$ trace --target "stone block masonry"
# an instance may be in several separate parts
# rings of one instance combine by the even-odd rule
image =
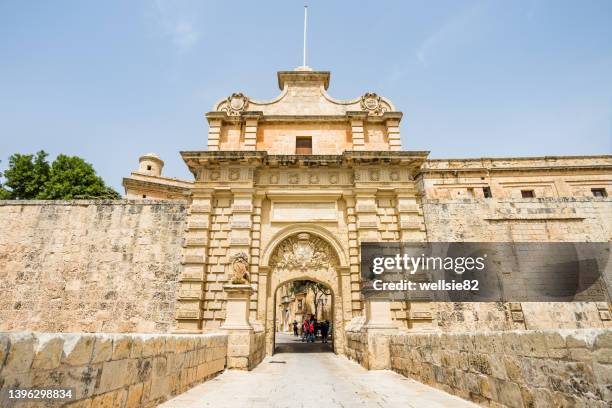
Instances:
[[[612,198],[567,198],[537,198],[527,199],[515,198],[461,199],[423,199],[422,204],[428,242],[608,242],[612,240]],[[482,302],[478,303],[439,303],[431,306],[435,313],[435,326],[444,331],[494,330],[574,328],[597,328],[612,327],[609,303],[598,304],[591,302],[551,303],[540,302],[507,304]],[[608,286],[612,285],[612,276],[606,276]]]
[[[391,361],[392,369],[406,376],[485,406],[520,408],[527,407],[608,407],[612,397],[612,331],[605,329],[569,329],[565,330],[533,330],[494,332],[448,333],[405,333],[391,336]]]
[[[124,200],[108,201],[81,201],[0,201],[0,330],[8,331],[31,330],[49,332],[169,332],[174,324],[174,315],[188,203],[179,201]]]
[[[8,399],[8,390],[12,388],[72,388],[75,397],[70,401],[55,401],[51,406],[80,408],[109,407],[128,408],[153,407],[173,396],[181,393],[223,371],[226,364],[227,334],[187,335],[145,334],[70,334],[21,332],[17,333],[0,333],[0,407],[24,406]]]

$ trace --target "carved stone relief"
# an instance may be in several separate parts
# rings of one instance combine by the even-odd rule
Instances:
[[[235,181],[239,179],[240,177],[240,169],[237,169],[233,168],[235,169],[230,169],[229,174],[229,179],[233,181]]]
[[[299,182],[299,175],[296,173],[294,173],[289,175],[289,179],[288,180],[290,184],[298,184]]]
[[[309,176],[309,180],[310,184],[318,184],[319,182],[319,176],[316,174],[312,174]]]
[[[337,258],[334,250],[325,240],[307,233],[300,233],[281,242],[275,250],[271,258],[270,265],[275,268],[293,270],[297,269],[302,271],[326,269],[337,266]]]
[[[382,98],[375,93],[369,92],[364,94],[361,98],[360,104],[363,111],[367,111],[369,115],[382,115],[389,110],[388,106],[382,99]]]
[[[233,93],[224,102],[219,105],[219,111],[225,111],[228,115],[233,116],[239,116],[241,112],[245,111],[247,107],[249,102],[247,97],[241,93]]]
[[[232,273],[231,282],[234,284],[242,284],[249,283],[248,264],[248,258],[247,253],[241,252],[235,254],[231,257],[231,261]]]

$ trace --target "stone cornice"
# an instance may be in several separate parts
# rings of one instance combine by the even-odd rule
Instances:
[[[415,170],[421,167],[430,152],[426,151],[346,151],[340,155],[270,155],[264,151],[182,151],[181,156],[193,173],[197,173],[197,168],[208,165],[231,164],[244,164],[276,166],[341,166],[364,165],[408,165]]]
[[[386,112],[381,115],[368,115],[368,113],[363,111],[351,111],[341,115],[265,115],[260,111],[246,111],[238,115],[228,115],[227,112],[212,111],[205,114],[208,122],[221,120],[223,123],[234,124],[238,124],[243,122],[247,119],[257,119],[262,123],[283,123],[316,122],[327,122],[344,123],[352,119],[357,118],[363,120],[367,123],[383,123],[389,120],[401,120],[403,115],[402,112]]]
[[[306,82],[319,82],[323,84],[325,90],[327,90],[329,86],[330,76],[330,71],[303,71],[296,70],[292,71],[277,71],[278,84],[279,88],[283,90],[287,82],[295,81]]]
[[[168,184],[161,182],[156,182],[140,180],[127,177],[123,179],[123,185],[126,190],[130,189],[149,190],[168,192],[177,193],[182,194],[188,196],[191,192],[191,187],[184,187]]]
[[[420,172],[422,177],[427,175],[440,174],[451,174],[455,175],[460,173],[465,174],[483,174],[490,175],[496,173],[540,173],[561,172],[592,171],[600,172],[605,171],[612,177],[612,165],[600,164],[602,165],[578,165],[574,166],[570,165],[533,166],[525,166],[489,167],[451,168],[437,168],[433,169],[429,168],[422,168]]]

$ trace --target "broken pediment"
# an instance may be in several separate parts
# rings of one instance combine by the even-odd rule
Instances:
[[[293,71],[278,71],[278,84],[282,94],[271,100],[257,100],[240,93],[234,93],[218,102],[214,108],[214,112],[225,112],[229,116],[239,116],[245,112],[260,112],[265,116],[271,115],[292,116],[343,116],[350,112],[361,112],[369,116],[381,116],[387,112],[395,112],[395,108],[389,100],[372,92],[368,92],[353,100],[340,100],[332,98],[327,92],[330,78],[330,71],[314,71],[307,67],[301,67]]]

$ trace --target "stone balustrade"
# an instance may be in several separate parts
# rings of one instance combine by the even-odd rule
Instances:
[[[12,388],[72,388],[74,397],[69,401],[55,401],[52,406],[60,406],[84,408],[103,407],[135,408],[140,407],[153,407],[173,396],[179,394],[225,370],[228,343],[226,334],[184,335],[152,334],[47,333],[20,332],[16,333],[0,333],[0,407],[24,406],[8,399],[8,390]]]
[[[612,399],[612,331],[608,329],[573,329],[569,330],[538,330],[493,332],[451,333],[404,333],[391,336],[391,361],[392,369],[408,377],[485,406],[521,408],[526,407],[606,407]]]

